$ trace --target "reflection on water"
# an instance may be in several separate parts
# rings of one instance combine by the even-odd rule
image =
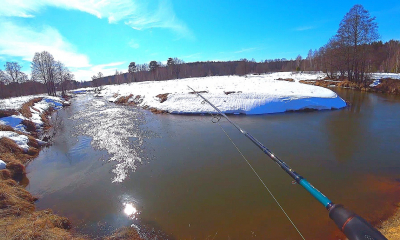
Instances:
[[[127,109],[120,106],[116,107],[105,103],[105,99],[99,100],[90,100],[84,101],[83,109],[73,115],[72,119],[77,121],[77,135],[81,134],[90,136],[92,146],[96,149],[105,149],[110,156],[109,161],[113,161],[117,162],[113,171],[116,175],[113,180],[115,182],[121,182],[126,178],[129,171],[135,170],[137,165],[143,161],[143,150],[142,148],[145,134],[140,127],[144,122],[144,113],[134,108]]]
[[[357,151],[363,151],[360,148],[364,139],[365,134],[368,134],[369,122],[372,119],[368,116],[373,108],[370,103],[368,93],[344,90],[339,90],[342,94],[342,98],[347,100],[349,106],[341,111],[332,112],[333,117],[327,118],[326,125],[328,132],[328,137],[332,151],[338,162],[345,162],[350,160]]]
[[[158,235],[160,239],[298,239],[298,235],[233,146],[216,124],[212,124],[209,116],[154,115],[135,108],[115,105],[89,96],[76,98],[71,107],[60,111],[60,118],[64,119],[61,130],[54,139],[54,144],[40,153],[39,157],[28,166],[29,191],[41,197],[37,205],[38,209],[50,208],[72,219],[78,230],[95,238],[108,234],[120,227],[134,225],[147,230],[149,240]],[[303,113],[293,113],[258,116],[232,116],[233,120],[258,139],[332,200],[341,203],[371,221],[390,213],[400,196],[398,183],[393,184],[393,179],[399,179],[400,130],[398,123],[400,116],[400,98],[338,89],[338,94],[352,105],[343,110]],[[289,177],[246,138],[225,121],[221,120],[222,125],[242,151],[307,239],[331,239],[336,229],[323,207],[298,185],[292,185]],[[147,162],[138,166],[138,162]]]

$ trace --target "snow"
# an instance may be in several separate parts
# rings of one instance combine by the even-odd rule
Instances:
[[[375,87],[379,85],[380,84],[380,80],[374,80],[373,83],[372,83],[368,86],[372,87]]]
[[[17,133],[10,131],[0,131],[0,138],[5,137],[6,137],[12,140],[21,148],[26,152],[29,148],[28,143],[28,137],[24,135],[20,135]]]
[[[28,133],[25,127],[22,123],[23,120],[29,120],[35,123],[37,129],[39,129],[43,126],[43,122],[41,118],[41,114],[45,111],[51,107],[53,107],[56,109],[61,109],[63,100],[59,97],[54,97],[39,95],[35,95],[33,96],[19,97],[7,99],[0,100],[0,103],[2,107],[1,109],[20,109],[23,104],[34,98],[43,97],[43,99],[39,102],[34,104],[30,109],[32,116],[31,118],[26,118],[20,114],[7,117],[0,118],[0,124],[11,126],[15,130],[20,131],[24,133]],[[28,137],[24,135],[20,135],[17,133],[9,131],[0,131],[0,138],[7,137],[14,141],[18,145],[25,151],[28,151],[29,147],[27,144],[28,142]],[[44,145],[46,143],[37,139],[37,140],[40,145]]]
[[[400,73],[372,73],[372,79],[376,80],[377,79],[390,78],[395,79],[399,79],[400,81]]]
[[[251,75],[246,77],[238,76],[219,76],[162,81],[144,82],[117,85],[105,86],[102,95],[107,99],[113,102],[122,96],[128,96],[134,94],[129,101],[133,101],[136,96],[140,95],[144,100],[138,105],[151,107],[177,114],[191,113],[202,114],[200,113],[216,112],[207,104],[201,104],[202,100],[187,87],[189,86],[198,91],[207,91],[201,94],[206,98],[223,112],[227,113],[242,114],[259,114],[276,113],[294,110],[299,110],[309,108],[320,110],[333,108],[338,109],[346,106],[345,101],[332,91],[328,89],[316,86],[308,85],[299,83],[300,80],[309,79],[317,80],[322,78],[323,73],[312,74],[302,73],[279,72],[262,75]],[[157,95],[169,93],[168,98],[165,102],[161,103]],[[292,82],[277,80],[280,78],[284,79],[291,78],[296,82]],[[224,92],[235,92],[228,95]],[[118,97],[114,96],[118,93]]]
[[[6,167],[6,163],[2,160],[0,158],[0,170],[7,168]]]
[[[26,118],[21,115],[14,115],[12,116],[0,118],[0,124],[6,125],[10,126],[16,130],[25,132],[25,127],[22,123],[23,120],[26,119]]]

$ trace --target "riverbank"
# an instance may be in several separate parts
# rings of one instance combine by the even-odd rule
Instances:
[[[7,106],[0,110],[0,160],[5,163],[3,169],[0,170],[0,234],[3,239],[84,239],[83,237],[70,231],[71,227],[71,222],[66,218],[53,214],[51,210],[36,211],[35,206],[36,197],[32,196],[29,192],[24,189],[24,183],[28,181],[25,168],[26,164],[38,156],[40,150],[46,143],[37,137],[50,127],[49,120],[49,116],[56,107],[67,103],[59,98],[29,97],[22,97],[22,99],[16,99],[12,102],[8,102]]]
[[[327,79],[323,80],[302,80],[299,82],[306,84],[317,86],[326,87],[333,87],[348,88],[361,91],[368,92],[382,93],[387,94],[400,95],[400,79],[384,78],[379,80],[370,80],[364,83],[351,82],[347,80],[331,80]]]

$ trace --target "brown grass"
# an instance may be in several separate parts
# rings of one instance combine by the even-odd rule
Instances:
[[[290,78],[284,78],[286,79],[280,78],[274,80],[278,80],[291,82],[294,82],[294,79]]]
[[[396,94],[396,95],[400,94],[400,80],[387,78],[386,79],[382,79],[380,84],[373,88],[375,91],[380,92],[392,94]]]
[[[7,117],[14,115],[19,115],[18,111],[12,109],[9,109],[5,110],[0,110],[0,118]]]
[[[0,131],[13,131],[14,132],[15,131],[11,126],[0,124]]]
[[[118,98],[115,102],[115,103],[120,104],[127,104],[129,100],[133,95],[133,94],[128,95],[130,96],[122,96]]]
[[[161,103],[165,102],[168,98],[168,95],[171,93],[165,93],[163,94],[159,94],[155,97],[158,97],[160,99],[160,103]]]
[[[53,214],[51,210],[45,210],[43,211],[33,212],[32,214],[21,216],[23,217],[11,217],[0,219],[0,236],[2,236],[6,239],[73,239],[86,239],[80,236],[75,236],[68,230],[72,227],[70,221],[66,218],[58,216]]]
[[[126,239],[135,240],[142,240],[137,231],[137,230],[131,227],[124,227],[119,229],[110,236],[104,238],[104,240],[122,240]]]
[[[23,116],[27,118],[31,118],[32,116],[32,114],[30,108],[31,107],[36,103],[39,102],[43,99],[43,97],[39,97],[37,98],[31,99],[31,100],[27,102],[22,105],[21,109],[19,109],[19,111]]]
[[[0,181],[2,180],[6,180],[11,179],[12,175],[10,170],[6,169],[2,169],[4,170],[0,170]]]
[[[387,221],[383,222],[381,227],[379,230],[384,236],[390,240],[400,239],[400,208],[399,208],[395,215],[388,219]]]
[[[156,108],[151,107],[153,108],[149,108],[150,111],[155,114],[165,114],[169,112],[165,110],[161,110]]]
[[[31,122],[33,121],[27,120],[23,120],[22,123],[26,128],[27,131],[31,133],[35,133],[36,131],[36,127],[35,123]]]
[[[35,210],[34,202],[36,199],[27,191],[18,185],[18,183],[13,180],[10,179],[6,180],[0,180],[0,217],[3,218],[11,216],[21,216],[22,214],[31,213]]]

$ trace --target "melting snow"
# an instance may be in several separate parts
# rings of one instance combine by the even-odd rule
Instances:
[[[28,137],[24,135],[20,135],[14,132],[8,131],[0,131],[0,138],[5,137],[9,138],[15,142],[21,148],[26,152],[29,148],[28,143]]]
[[[7,168],[6,167],[6,163],[4,161],[0,160],[0,170]]]
[[[104,87],[102,94],[110,101],[115,101],[118,97],[133,94],[133,97],[128,101],[133,101],[135,96],[139,95],[144,99],[140,106],[147,106],[152,107],[172,113],[199,113],[216,112],[207,104],[201,104],[202,100],[187,87],[190,86],[197,91],[204,91],[203,96],[209,100],[223,112],[227,113],[260,114],[284,112],[290,110],[298,110],[309,108],[321,110],[323,109],[342,108],[346,106],[345,101],[332,91],[328,89],[316,86],[308,85],[297,82],[304,79],[312,79],[317,80],[322,78],[323,74],[306,74],[296,73],[281,72],[262,75],[252,75],[247,77],[235,76],[219,76],[162,81],[145,82],[108,86]],[[165,102],[161,103],[157,95],[169,93],[168,98]],[[279,78],[283,79],[292,78],[295,82],[277,80]],[[233,92],[228,94],[225,92]]]

